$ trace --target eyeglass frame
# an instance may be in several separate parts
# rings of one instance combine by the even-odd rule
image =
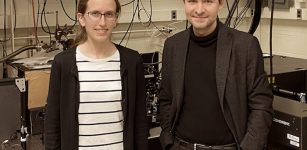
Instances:
[[[87,14],[91,21],[96,22],[100,21],[102,17],[103,15],[105,20],[106,21],[112,22],[114,21],[118,18],[119,14],[119,13],[111,11],[109,11],[102,13],[98,11],[92,11],[84,13]],[[94,18],[96,17],[92,15],[95,13],[98,15],[99,13],[99,17],[98,18]],[[112,15],[113,16],[108,16],[108,15]],[[96,19],[98,20],[93,20]]]

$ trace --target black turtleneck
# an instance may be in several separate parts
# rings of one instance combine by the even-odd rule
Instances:
[[[198,37],[194,34],[192,26],[190,29],[190,38],[185,69],[184,94],[183,107],[175,132],[177,136],[190,142],[211,145],[217,145],[234,143],[234,140],[230,131],[226,123],[222,113],[218,97],[217,90],[215,69],[216,67],[216,53],[217,45],[218,27],[210,34],[204,37]]]

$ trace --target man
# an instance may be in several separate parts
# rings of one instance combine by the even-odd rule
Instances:
[[[267,78],[264,68],[262,53],[258,40],[254,36],[227,27],[217,20],[218,11],[223,7],[224,0],[184,0],[185,13],[188,20],[191,24],[191,27],[167,39],[164,46],[163,55],[161,91],[159,95],[162,131],[160,137],[161,143],[164,150],[184,150],[195,149],[199,150],[208,149],[223,149],[234,150],[238,149],[247,150],[263,150],[266,146],[267,137],[272,121],[272,116],[273,112],[272,105],[273,96]]]

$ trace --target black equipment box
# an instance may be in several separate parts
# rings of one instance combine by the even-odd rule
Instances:
[[[288,98],[294,100],[305,102],[305,99],[307,91],[307,60],[305,59],[301,59],[297,58],[289,57],[274,55],[272,58],[273,65],[272,66],[272,80],[273,78],[272,84],[274,88],[274,95],[276,95]],[[265,66],[265,70],[270,77],[270,69],[269,58],[265,58],[264,60]]]
[[[275,80],[274,84],[276,85],[278,89],[281,89],[286,91],[290,91],[294,93],[300,94],[301,93],[307,93],[307,80],[306,82],[307,76],[307,71],[305,70],[300,70],[296,71],[290,72],[278,74],[275,75]]]
[[[0,79],[0,120],[1,118],[0,125],[0,144],[5,140],[9,140],[16,134],[18,130],[20,130],[22,125],[25,125],[26,115],[25,109],[24,109],[27,102],[26,95],[26,83],[24,78],[8,78],[4,79]]]
[[[307,60],[305,59],[296,58],[283,56],[278,55],[274,55],[273,57],[272,55],[273,69],[273,75],[278,74],[286,73],[291,72],[306,70],[307,70]],[[269,61],[271,60],[267,57],[265,57],[264,60],[264,66],[265,70],[269,75],[270,73],[270,66]]]
[[[307,104],[296,101],[290,100],[286,98],[277,96],[275,96],[273,101],[274,115],[273,122],[269,136],[269,143],[273,145],[277,145],[281,146],[280,149],[287,149],[306,150],[307,148]]]

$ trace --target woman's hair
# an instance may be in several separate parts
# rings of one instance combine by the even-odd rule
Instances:
[[[218,0],[220,4],[221,2],[222,4],[223,0]],[[185,2],[185,0],[182,1]]]
[[[84,43],[87,39],[87,33],[85,29],[85,27],[79,26],[78,32],[77,33],[75,39],[74,45],[78,45]],[[89,0],[79,0],[78,5],[78,13],[80,13],[84,15],[86,11],[87,7],[87,4]],[[116,4],[116,13],[119,14],[120,14],[121,10],[121,6],[119,2],[119,0],[114,0]]]

